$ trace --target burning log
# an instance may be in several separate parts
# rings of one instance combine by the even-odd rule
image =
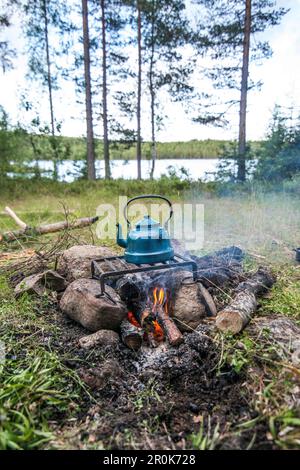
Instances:
[[[170,345],[175,346],[181,344],[183,341],[183,336],[174,322],[165,311],[161,305],[157,305],[159,306],[156,306],[156,316],[158,323],[159,323],[166,334],[169,341]]]
[[[135,325],[125,318],[122,322],[120,327],[121,337],[124,344],[131,349],[136,351],[137,350],[141,347],[143,339],[144,332],[142,328],[139,326]]]
[[[257,309],[257,299],[256,297],[263,294],[274,284],[275,280],[271,273],[264,269],[260,268],[254,275],[247,280],[239,284],[238,288],[236,290],[236,294],[231,303],[227,306],[217,315],[216,322],[217,327],[222,331],[229,332],[236,334],[243,330],[249,322]]]
[[[42,225],[35,227],[30,227],[24,222],[7,206],[4,211],[21,227],[20,230],[9,231],[4,233],[0,234],[0,243],[12,242],[18,239],[26,238],[29,236],[35,236],[67,230],[75,229],[90,226],[98,220],[98,217],[90,217],[80,218],[74,221],[75,222],[70,222],[67,220],[55,223]]]
[[[183,341],[183,336],[182,334],[174,322],[163,310],[164,309],[159,308],[157,312],[158,321],[161,325],[166,334],[169,341],[170,345],[175,346],[181,344]]]

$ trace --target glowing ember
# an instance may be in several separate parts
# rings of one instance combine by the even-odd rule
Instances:
[[[154,328],[153,335],[154,339],[158,342],[159,342],[163,341],[164,337],[164,333],[163,330],[157,321],[158,320],[154,320],[153,323]]]
[[[132,312],[128,312],[128,319],[130,323],[139,328],[141,328],[141,326],[137,320],[136,319],[133,313]]]

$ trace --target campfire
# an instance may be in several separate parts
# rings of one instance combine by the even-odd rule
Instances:
[[[77,279],[72,282],[65,291],[60,302],[60,306],[63,312],[89,330],[95,333],[96,344],[106,344],[109,338],[114,337],[114,341],[122,340],[123,344],[132,350],[137,351],[142,347],[151,350],[160,346],[171,347],[179,346],[185,341],[186,335],[194,332],[209,317],[216,322],[216,326],[223,331],[239,332],[247,325],[257,308],[257,297],[265,293],[275,280],[267,270],[261,269],[247,278],[244,272],[242,262],[244,254],[240,248],[232,246],[209,255],[199,257],[191,255],[177,262],[143,264],[139,266],[129,263],[121,256],[112,256],[94,259],[92,263],[93,278]],[[231,292],[224,300],[224,295],[219,302],[220,293]]]
[[[104,346],[110,344],[119,344],[120,340],[130,349],[136,351],[143,346],[143,351],[151,352],[155,355],[165,349],[172,349],[179,344],[179,350],[188,341],[189,335],[198,330],[208,321],[222,331],[229,331],[235,334],[245,328],[257,310],[258,298],[269,290],[276,279],[268,269],[260,268],[254,273],[244,271],[243,262],[244,253],[240,248],[232,246],[201,257],[185,253],[186,259],[162,264],[144,264],[137,267],[132,263],[128,263],[121,257],[112,254],[108,248],[84,245],[71,247],[61,255],[56,271],[49,269],[22,278],[15,288],[16,297],[26,292],[38,295],[55,292],[62,312],[93,334],[82,337],[82,347]],[[96,268],[93,273],[95,277],[91,279],[91,264]]]
[[[128,329],[128,324],[124,324],[122,335],[124,343],[130,342],[131,347],[134,346],[134,337],[137,336],[137,346],[139,346],[141,334],[141,329],[143,333],[143,339],[150,347],[156,347],[167,337],[171,344],[179,344],[182,340],[182,335],[169,316],[169,311],[170,307],[169,302],[170,294],[166,288],[162,287],[154,287],[148,294],[145,307],[138,312],[134,313],[130,311],[127,317],[130,326]],[[131,326],[137,329],[136,333]]]

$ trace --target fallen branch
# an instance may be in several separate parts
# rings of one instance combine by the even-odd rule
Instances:
[[[27,228],[27,224],[20,219],[15,213],[12,209],[7,206],[6,206],[4,210],[4,212],[12,218],[16,223],[19,226],[23,229],[25,229]]]
[[[90,217],[80,218],[74,221],[75,222],[70,222],[67,220],[50,224],[43,225],[35,227],[29,227],[25,222],[21,221],[15,213],[9,207],[5,207],[5,211],[9,216],[13,218],[16,223],[22,228],[19,230],[10,231],[0,234],[0,243],[11,242],[19,239],[23,239],[32,236],[38,236],[40,235],[58,232],[66,230],[71,230],[84,227],[89,226],[96,222],[98,219],[98,217]]]
[[[243,330],[249,322],[257,309],[257,296],[264,294],[273,284],[275,280],[271,273],[264,269],[260,268],[254,275],[245,281],[239,284],[236,290],[236,294],[230,304],[228,305],[217,315],[216,322],[217,327],[222,331],[236,334]]]

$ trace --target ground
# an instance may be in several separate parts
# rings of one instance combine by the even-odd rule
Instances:
[[[269,265],[277,275],[277,283],[262,302],[256,318],[244,332],[236,337],[221,334],[212,329],[210,323],[202,325],[170,360],[179,361],[180,367],[176,369],[163,363],[152,373],[137,374],[132,367],[134,353],[123,347],[86,352],[78,348],[78,338],[88,333],[59,313],[56,299],[48,296],[38,300],[27,296],[15,299],[5,271],[8,263],[16,262],[22,252],[39,247],[46,241],[53,244],[56,238],[23,241],[19,244],[2,248],[0,259],[2,270],[0,296],[0,338],[6,350],[6,361],[0,365],[2,385],[0,392],[0,448],[6,448],[155,449],[187,449],[250,448],[268,449],[300,447],[299,379],[300,369],[272,338],[267,328],[261,329],[260,324],[279,318],[290,320],[296,325],[300,323],[300,270],[294,259],[292,248],[300,246],[300,220],[297,198],[282,193],[229,195],[225,197],[180,185],[170,190],[172,201],[196,201],[205,205],[205,252],[233,244],[239,245],[247,251],[246,267],[250,270],[261,264]],[[117,201],[117,189],[100,185],[63,187],[26,190],[17,187],[0,195],[1,208],[8,204],[31,225],[63,219],[66,206],[71,211],[71,217],[93,215],[100,202]],[[93,241],[100,244],[105,242],[96,239],[94,228],[73,232],[71,243]],[[129,187],[120,182],[119,191],[132,195],[145,191],[134,183]],[[13,222],[1,214],[0,232],[14,227]],[[147,191],[161,191],[168,196],[167,185],[159,188],[151,187]],[[194,367],[185,367],[187,357]],[[105,368],[113,372],[105,375]]]

